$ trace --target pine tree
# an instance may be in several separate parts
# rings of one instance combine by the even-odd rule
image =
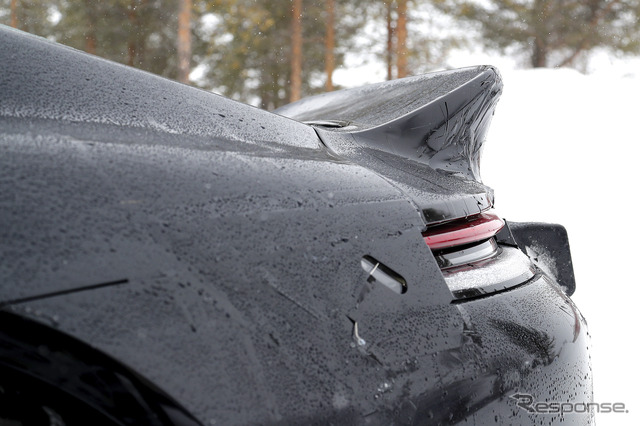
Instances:
[[[207,11],[218,17],[216,28],[211,35],[209,49],[206,54],[209,71],[207,75],[207,86],[212,87],[229,97],[258,104],[265,109],[273,109],[297,98],[322,91],[327,85],[327,75],[342,63],[349,40],[355,34],[355,29],[365,21],[358,17],[347,22],[339,20],[345,8],[358,3],[354,0],[335,2],[334,42],[327,41],[328,28],[326,20],[327,12],[327,3],[319,0],[304,0],[299,28],[294,23],[293,16],[301,15],[293,10],[298,0],[216,0],[206,2]]]
[[[18,19],[17,14],[18,0],[11,0],[10,7],[10,26],[14,28],[18,28]]]
[[[290,55],[291,71],[289,94],[289,101],[293,102],[301,99],[302,84],[303,40],[302,8],[303,4],[302,0],[292,0],[291,23],[291,51]]]
[[[640,15],[640,0],[481,0],[433,0],[436,5],[453,16],[478,25],[484,42],[488,46],[502,52],[514,47],[525,53],[532,67],[568,66],[575,64],[577,59],[597,47],[606,47],[619,52],[640,52],[640,27],[637,23]]]
[[[52,14],[56,9],[56,1],[47,2],[43,2],[39,0],[0,0],[0,24],[4,24],[30,33],[45,37],[50,35],[53,25]]]
[[[407,17],[408,13],[407,6],[407,0],[396,0],[397,6],[396,37],[396,50],[395,55],[396,59],[397,73],[397,78],[403,78],[409,75],[408,64],[408,49],[407,40],[408,36],[407,29]]]
[[[387,80],[392,80],[394,77],[395,38],[395,19],[393,14],[394,8],[394,4],[393,0],[384,0],[384,12],[386,27],[386,45],[385,56],[387,75]]]
[[[178,81],[185,83],[189,83],[190,66],[192,45],[191,40],[192,4],[192,0],[180,0],[180,8],[178,21],[177,42],[178,68]]]
[[[326,0],[324,15],[325,25],[325,34],[324,38],[325,48],[325,57],[324,61],[325,67],[325,91],[329,92],[334,90],[333,79],[333,74],[335,70],[335,10],[336,12],[335,4],[335,0]]]
[[[386,66],[388,80],[395,78],[402,78],[413,74],[427,72],[435,68],[445,67],[447,54],[453,48],[462,45],[462,40],[458,37],[454,37],[439,21],[442,17],[442,12],[432,7],[430,3],[422,2],[415,0],[382,0],[373,4],[372,19],[385,22],[380,27],[385,28],[384,33],[385,44],[382,56]]]
[[[61,18],[50,33],[56,41],[119,62],[174,79],[178,77],[177,35],[178,31],[178,0],[105,0],[97,2],[92,0],[58,0],[58,8]]]

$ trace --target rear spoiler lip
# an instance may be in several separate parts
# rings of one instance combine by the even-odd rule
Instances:
[[[480,168],[480,156],[485,133],[490,123],[501,86],[496,90],[492,88],[495,84],[486,84],[499,74],[492,68],[484,71],[468,82],[452,91],[429,102],[417,109],[390,121],[368,129],[350,131],[360,143],[406,158],[424,163],[436,170],[469,180],[474,180],[481,183]]]
[[[448,72],[431,77],[420,76],[319,95],[286,106],[274,112],[305,122],[314,127],[322,143],[338,157],[357,163],[379,174],[407,195],[421,213],[427,227],[481,213],[492,208],[494,203],[493,190],[482,184],[479,171],[481,148],[502,88],[501,78],[497,70],[489,65]],[[395,92],[403,103],[398,110],[390,111]],[[435,83],[444,83],[445,91],[439,86],[433,89]]]
[[[295,119],[299,119],[327,131],[351,134],[359,145],[423,163],[441,172],[481,183],[480,170],[480,154],[485,135],[502,88],[500,73],[492,66],[481,66],[398,80],[314,96],[280,108],[275,112]],[[416,107],[402,114],[393,109],[393,97],[396,92],[401,100]],[[450,90],[435,97],[428,97],[434,92],[443,91],[433,83],[448,81]],[[376,91],[381,91],[380,100],[375,97]],[[404,105],[400,104],[398,110],[403,110]],[[345,105],[352,100],[354,105]]]

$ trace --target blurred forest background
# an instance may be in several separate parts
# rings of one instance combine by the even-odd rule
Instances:
[[[522,67],[565,67],[584,68],[592,51],[603,49],[613,55],[635,55],[640,53],[640,0],[251,0],[0,0],[0,23],[14,27],[87,52],[270,109],[311,94],[338,89],[333,77],[336,70],[348,67],[346,56],[386,66],[386,78],[391,79],[448,67],[449,53],[479,44],[489,51],[517,58]]]

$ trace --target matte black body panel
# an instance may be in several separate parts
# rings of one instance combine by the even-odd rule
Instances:
[[[439,173],[419,161],[393,171],[398,158],[382,158],[366,149],[354,148],[349,155],[344,138],[323,143],[309,126],[4,28],[0,30],[0,257],[0,309],[39,322],[100,351],[108,359],[147,380],[203,424],[340,423],[366,424],[485,423],[497,421],[516,424],[537,421],[508,398],[514,392],[528,392],[540,398],[591,400],[590,377],[584,321],[569,298],[542,273],[517,289],[456,305],[434,258],[422,238],[426,208],[464,205],[487,194],[480,184]],[[400,295],[372,281],[359,264],[364,256],[376,259],[406,280],[406,293]],[[564,418],[567,423],[588,424],[589,415]],[[10,356],[0,343],[0,358]],[[410,186],[414,177],[424,183]]]

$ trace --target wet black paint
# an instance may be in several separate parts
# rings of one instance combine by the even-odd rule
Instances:
[[[544,278],[499,295],[454,305],[438,266],[420,233],[429,222],[482,210],[494,203],[491,191],[478,182],[474,163],[482,137],[459,144],[450,137],[457,123],[467,126],[475,102],[490,107],[497,98],[497,75],[491,68],[476,69],[469,105],[452,101],[437,116],[425,148],[445,141],[449,158],[469,144],[473,148],[460,161],[437,165],[427,151],[413,155],[409,145],[394,153],[375,143],[375,125],[357,132],[318,129],[161,78],[87,55],[4,27],[0,30],[0,46],[0,302],[24,301],[1,309],[35,320],[88,345],[147,380],[204,424],[231,424],[297,422],[372,424],[533,422],[508,396],[516,391],[529,392],[539,400],[565,398],[589,401],[591,396],[586,334],[582,317],[557,284]],[[378,260],[407,281],[406,294],[396,294],[383,286],[373,286],[359,263],[365,255]],[[105,286],[88,291],[75,291],[92,284],[113,282],[127,277],[127,285]],[[590,419],[577,415],[564,422],[586,423]]]

